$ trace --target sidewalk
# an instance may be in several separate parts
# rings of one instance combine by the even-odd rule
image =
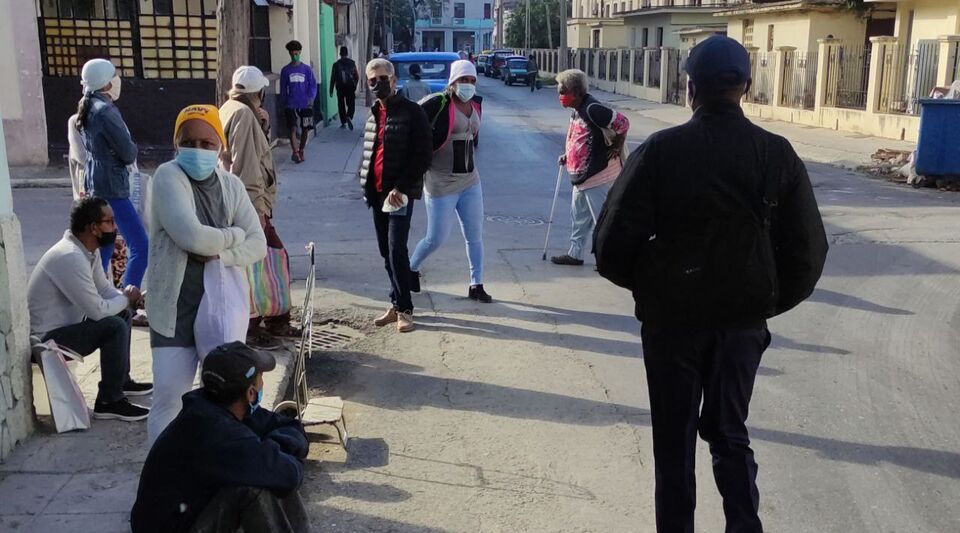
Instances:
[[[34,435],[18,447],[8,461],[0,464],[0,531],[33,532],[42,533],[95,531],[99,533],[129,532],[129,512],[135,500],[139,477],[146,454],[146,423],[92,420],[92,428],[86,431],[58,435],[53,428],[42,380],[34,364],[35,406],[39,420]],[[293,361],[293,342],[288,342],[284,351],[273,352],[277,359],[277,369],[265,375],[264,405],[271,406],[280,401],[287,388]],[[306,151],[312,161],[323,161],[326,154],[351,153],[358,141],[352,136],[346,136],[334,127],[321,130]],[[148,330],[134,327],[131,354],[131,375],[137,381],[152,381]],[[299,239],[285,236],[291,259],[292,275],[294,279],[293,302],[298,308],[304,297],[304,277],[307,271],[307,262]],[[99,355],[95,352],[75,368],[78,381],[92,410],[99,379]],[[289,160],[289,147],[279,146],[274,152],[282,184],[286,176],[294,183],[306,174],[308,164],[295,167]],[[32,171],[14,174],[47,183],[56,183],[55,168],[48,172]],[[16,206],[23,225],[38,224],[38,210]],[[53,243],[63,230],[59,227],[43,227],[43,236]],[[48,205],[49,209],[69,209],[65,199],[62,205]],[[135,403],[149,405],[149,397],[133,399]]]
[[[914,143],[789,123],[775,120],[747,117],[754,123],[789,140],[800,157],[807,161],[828,164],[855,170],[860,166],[871,163],[871,155],[881,148],[911,151],[917,147]],[[626,109],[643,117],[669,124],[682,124],[690,118],[692,111],[688,108],[670,104],[662,104],[598,90],[592,88],[591,93],[600,100],[622,110]]]

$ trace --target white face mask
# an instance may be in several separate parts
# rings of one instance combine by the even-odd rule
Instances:
[[[476,85],[462,82],[458,82],[455,88],[455,92],[457,96],[461,101],[466,102],[471,100],[475,96],[476,92]]]
[[[118,76],[114,76],[111,81],[111,88],[104,92],[115,102],[119,99],[121,92],[121,78]]]

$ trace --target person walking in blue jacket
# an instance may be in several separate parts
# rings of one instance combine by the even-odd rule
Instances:
[[[315,128],[313,107],[318,91],[318,83],[310,66],[301,62],[302,45],[299,41],[293,40],[285,44],[292,61],[282,68],[280,76],[280,98],[288,129],[292,152],[291,158],[293,162],[301,164],[304,160],[303,152],[307,143],[309,132]]]
[[[85,189],[88,195],[106,199],[113,211],[119,234],[123,236],[129,249],[129,258],[123,282],[125,286],[141,287],[148,261],[148,238],[140,217],[130,199],[130,188],[128,166],[136,162],[138,149],[115,103],[120,97],[121,81],[113,64],[106,59],[93,59],[83,65],[81,77],[84,92],[79,104],[77,116],[77,126],[82,135],[87,155],[84,168]],[[111,240],[101,247],[101,259],[106,272],[115,247],[115,241]]]

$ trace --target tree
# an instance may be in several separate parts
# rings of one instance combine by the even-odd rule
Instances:
[[[251,13],[250,1],[219,0],[217,11],[218,31],[218,53],[217,91],[216,100],[218,105],[227,99],[227,93],[232,87],[232,77],[234,70],[249,62],[250,17]]]
[[[558,0],[530,0],[531,14],[530,26],[531,30],[530,43],[531,48],[547,48],[552,44],[560,43],[560,27],[563,22],[560,16],[560,6]],[[525,24],[526,6],[524,1],[513,9],[505,30],[506,37],[505,42],[508,47],[517,48],[524,48],[525,38]]]

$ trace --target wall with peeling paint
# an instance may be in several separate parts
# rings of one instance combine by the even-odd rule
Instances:
[[[24,9],[21,1],[18,9],[13,9],[14,0],[0,0],[0,116],[2,116],[8,157],[10,166],[35,165],[44,165],[48,163],[48,143],[41,78],[40,53],[36,14],[34,9]],[[66,123],[59,134],[66,136]]]

